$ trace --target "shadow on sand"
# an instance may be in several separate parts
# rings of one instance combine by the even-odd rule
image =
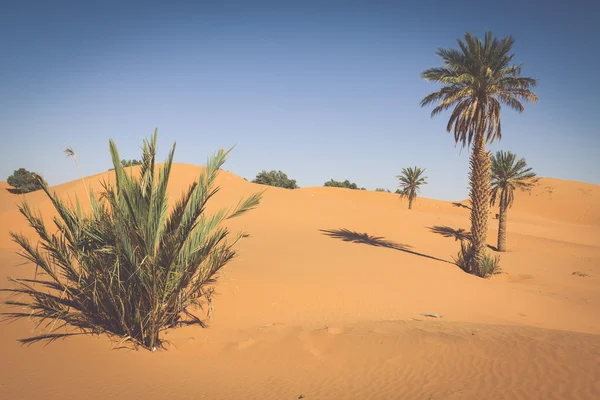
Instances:
[[[347,242],[370,245],[371,246],[388,248],[418,256],[455,265],[454,263],[438,258],[417,252],[413,250],[410,250],[411,246],[402,244],[387,240],[383,237],[372,236],[366,233],[360,233],[351,231],[347,229],[340,229],[336,230],[318,230],[325,235]]]
[[[434,226],[429,228],[430,232],[449,238],[453,238],[457,241],[471,241],[472,239],[471,232],[465,230],[461,228],[457,229],[452,228],[447,226]],[[494,251],[497,251],[497,248],[488,244],[487,247]]]
[[[455,207],[462,208],[466,209],[471,210],[471,207],[467,205],[458,202],[454,202],[451,204]]]

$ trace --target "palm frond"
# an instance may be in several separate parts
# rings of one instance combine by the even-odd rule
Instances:
[[[531,91],[538,84],[535,79],[521,76],[522,66],[511,64],[514,55],[511,53],[515,40],[511,35],[502,39],[494,38],[490,31],[486,31],[483,41],[470,33],[465,33],[464,40],[457,40],[458,49],[439,49],[435,52],[443,60],[443,66],[430,68],[420,73],[423,79],[441,84],[441,89],[426,96],[421,101],[421,107],[435,105],[431,113],[432,117],[449,110],[453,110],[447,126],[447,132],[453,132],[456,143],[464,147],[472,145],[474,134],[482,134],[486,136],[486,143],[501,139],[500,103],[520,112],[524,111],[523,102],[537,102],[537,96]]]

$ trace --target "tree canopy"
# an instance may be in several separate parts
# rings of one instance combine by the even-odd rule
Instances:
[[[336,181],[332,179],[324,183],[325,188],[326,187],[334,187],[351,189],[355,190],[359,190],[359,188],[357,184],[356,183],[352,183],[348,180],[343,181]],[[364,188],[360,188],[360,190],[367,190]]]
[[[289,189],[297,189],[298,187],[295,179],[290,179],[286,174],[281,171],[277,171],[273,170],[268,172],[264,170],[257,174],[255,179],[252,182],[254,183],[277,187]]]
[[[31,192],[42,189],[42,181],[40,176],[36,173],[28,171],[24,167],[14,171],[12,175],[7,178],[7,183],[14,188],[10,190],[15,193],[20,193],[22,194]]]

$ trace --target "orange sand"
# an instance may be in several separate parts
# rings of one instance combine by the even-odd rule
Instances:
[[[459,248],[460,229],[468,230],[468,210],[444,201],[419,199],[412,211],[394,194],[316,187],[291,191],[269,187],[258,210],[231,222],[232,228],[247,230],[252,236],[239,243],[240,256],[227,266],[219,281],[211,328],[187,327],[166,332],[171,345],[163,352],[111,350],[112,343],[105,337],[80,336],[44,345],[22,346],[15,340],[32,334],[33,322],[23,321],[0,325],[0,398],[107,398],[282,399],[365,399],[600,399],[600,186],[545,178],[531,194],[518,193],[508,221],[508,252],[501,255],[501,265],[505,273],[486,280],[467,275],[450,262]],[[41,192],[20,196],[0,189],[0,286],[9,285],[6,276],[32,276],[32,266],[20,266],[8,230],[30,233],[14,204],[25,198],[48,218],[52,208]],[[241,197],[264,188],[225,172],[218,178],[223,190],[214,198],[212,206],[232,205]],[[177,163],[173,168],[170,190],[173,201],[198,174],[201,168]],[[65,197],[85,193],[80,180],[52,188]],[[109,179],[109,172],[87,178],[87,183],[99,191],[98,179]],[[491,218],[489,244],[495,245],[497,220]],[[441,320],[419,316],[423,312],[443,314]],[[589,276],[572,275],[576,270]]]

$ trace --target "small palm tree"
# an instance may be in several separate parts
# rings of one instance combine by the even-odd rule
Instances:
[[[428,183],[424,180],[428,178],[423,175],[426,170],[416,167],[411,167],[407,168],[403,168],[401,175],[396,176],[400,181],[400,197],[408,197],[409,204],[408,208],[411,209],[414,201],[417,197],[421,186]]]
[[[522,66],[511,64],[514,56],[511,52],[515,40],[510,35],[501,40],[495,38],[487,31],[483,42],[469,32],[464,35],[465,41],[458,40],[459,49],[438,49],[436,53],[443,59],[444,66],[425,70],[421,75],[425,80],[439,83],[443,87],[438,91],[428,95],[420,102],[422,106],[438,103],[431,113],[432,117],[444,111],[453,109],[447,125],[447,132],[453,132],[456,145],[460,143],[464,147],[472,146],[470,161],[470,188],[471,210],[472,254],[468,271],[481,277],[480,267],[484,261],[487,244],[488,221],[490,205],[490,171],[491,165],[490,154],[486,150],[486,144],[502,137],[500,118],[501,114],[501,106],[505,105],[521,113],[524,109],[522,101],[536,102],[538,97],[530,90],[537,85],[536,80],[521,76]]]
[[[98,200],[92,190],[89,194],[91,209],[87,216],[83,212],[77,199],[76,206],[66,204],[43,183],[43,189],[55,208],[57,215],[53,220],[58,229],[56,233],[47,229],[43,218],[24,203],[19,208],[39,237],[39,245],[34,244],[24,235],[11,232],[12,239],[21,247],[21,255],[36,266],[36,275],[31,279],[12,279],[16,287],[2,290],[19,296],[5,303],[26,309],[6,314],[10,318],[32,318],[46,324],[48,332],[20,341],[27,343],[73,335],[73,327],[84,333],[105,334],[122,338],[149,349],[161,347],[160,332],[165,329],[192,323],[204,324],[192,310],[207,303],[209,312],[212,293],[211,284],[222,267],[235,256],[234,244],[246,234],[239,233],[230,243],[228,228],[221,226],[224,221],[241,215],[258,205],[262,193],[254,194],[230,210],[223,209],[212,215],[206,215],[206,203],[220,190],[214,184],[219,170],[229,152],[221,150],[211,158],[197,181],[193,182],[169,213],[167,189],[175,147],[169,153],[166,161],[159,170],[155,163],[157,131],[152,139],[144,141],[142,163],[138,176],[124,170],[115,143],[110,140],[110,150],[115,171],[115,184],[103,182],[104,190]]]
[[[507,209],[511,207],[514,201],[514,193],[515,189],[519,189],[523,191],[529,191],[537,182],[536,175],[527,165],[525,158],[517,160],[517,156],[511,152],[498,151],[492,158],[491,189],[491,205],[499,204],[499,212],[498,251],[502,252],[506,251],[506,237]]]

